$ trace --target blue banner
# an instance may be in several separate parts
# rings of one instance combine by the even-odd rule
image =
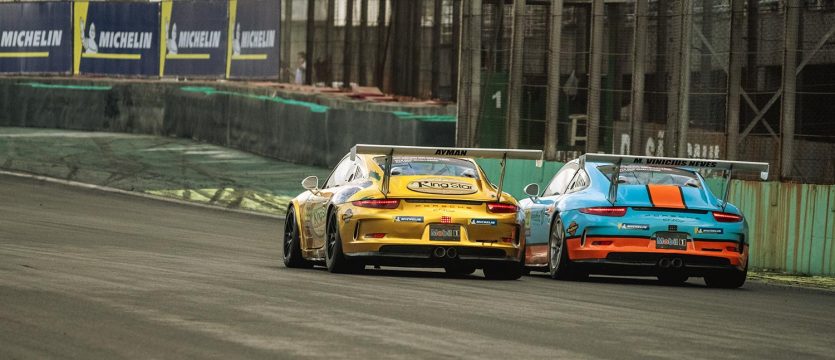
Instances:
[[[159,38],[160,28],[158,3],[114,2],[98,2],[76,1],[74,5],[74,73],[155,76],[159,76]]]
[[[173,1],[167,0],[162,2],[161,15],[161,27],[160,64],[160,76],[180,76],[223,77],[225,73],[228,42],[227,0],[193,0]]]
[[[30,3],[0,3],[0,73],[68,73],[72,70],[71,13],[71,2],[32,2]]]
[[[232,39],[229,46],[227,64],[227,77],[234,78],[277,78],[279,74],[279,44],[280,0],[229,0],[229,25]]]

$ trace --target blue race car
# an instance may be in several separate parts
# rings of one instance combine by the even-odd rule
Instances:
[[[547,271],[554,279],[582,279],[591,273],[636,276],[657,276],[660,281],[670,284],[684,283],[689,277],[703,277],[709,287],[736,288],[743,285],[747,276],[748,252],[748,224],[739,209],[726,201],[731,173],[739,171],[758,172],[761,179],[767,178],[768,163],[595,154],[587,154],[564,165],[541,193],[537,184],[529,184],[524,191],[531,197],[520,201],[520,209],[524,211],[527,243],[526,264],[530,270]],[[708,188],[700,171],[720,171],[724,175],[725,191],[722,198],[718,198]]]

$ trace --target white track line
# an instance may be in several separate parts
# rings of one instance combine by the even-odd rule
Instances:
[[[216,210],[266,217],[275,219],[284,220],[285,216],[276,215],[264,213],[241,209],[235,209],[216,206],[176,199],[138,192],[134,192],[110,187],[90,184],[74,181],[20,172],[16,172],[0,170],[0,175],[5,175],[42,181],[69,186],[125,195],[167,202]]]

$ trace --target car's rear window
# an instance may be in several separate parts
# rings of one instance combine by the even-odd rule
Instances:
[[[661,167],[651,167],[640,165],[622,165],[618,178],[619,184],[632,185],[670,185],[700,187],[701,185],[699,180],[695,173],[685,170],[673,168]],[[611,181],[615,169],[615,165],[603,165],[596,168],[606,176],[609,181]]]
[[[392,160],[392,176],[407,175],[425,175],[448,176],[456,176],[472,178],[477,178],[477,171],[475,165],[471,162],[463,159],[447,158],[418,157],[402,156],[395,156]],[[385,156],[374,157],[376,163],[385,171]]]

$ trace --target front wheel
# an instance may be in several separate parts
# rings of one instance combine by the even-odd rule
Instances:
[[[293,207],[289,207],[285,220],[283,244],[283,261],[285,266],[289,268],[310,268],[314,265],[308,260],[304,259],[301,252],[299,230],[295,216],[295,211]]]
[[[339,227],[337,219],[336,210],[333,210],[329,215],[326,228],[325,260],[328,271],[332,273],[351,273],[356,272],[365,267],[360,264],[352,262],[344,255],[341,238],[339,232]]]

